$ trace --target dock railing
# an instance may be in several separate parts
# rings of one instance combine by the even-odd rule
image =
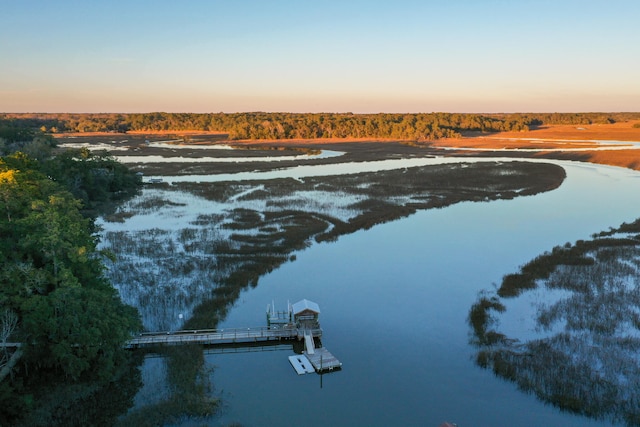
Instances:
[[[209,345],[239,343],[248,343],[273,340],[292,339],[297,338],[301,335],[301,331],[294,327],[284,326],[282,327],[270,327],[229,328],[219,329],[193,330],[186,330],[162,332],[144,332],[134,337],[125,344],[125,348],[136,348],[160,345],[199,344]],[[313,332],[316,337],[321,335],[321,329],[316,329]]]

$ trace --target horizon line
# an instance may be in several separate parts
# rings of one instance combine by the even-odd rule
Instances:
[[[37,111],[6,111],[0,112],[0,114],[49,114],[53,115],[60,114],[80,114],[84,115],[93,114],[123,114],[127,115],[138,114],[152,114],[156,113],[171,114],[253,114],[257,113],[268,114],[325,114],[348,115],[366,115],[389,114],[465,114],[488,115],[511,114],[640,114],[640,110],[618,111],[595,110],[591,111],[554,111],[550,110],[540,111],[511,111],[478,112],[446,111],[445,110],[428,112],[422,111],[415,112],[403,111],[354,112],[348,111],[320,111],[316,112],[310,111],[265,111],[261,110],[228,112],[220,111],[199,112],[191,111],[174,111],[150,110],[143,112],[105,111],[84,112],[74,111],[55,112]]]

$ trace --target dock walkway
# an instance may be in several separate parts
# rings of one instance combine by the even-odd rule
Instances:
[[[304,353],[288,357],[297,374],[309,373],[314,371],[319,373],[341,368],[342,363],[324,347],[315,348],[315,339],[323,336],[318,320],[320,309],[316,303],[304,299],[294,304],[287,303],[287,309],[283,311],[276,311],[273,305],[268,305],[266,313],[267,319],[267,327],[234,328],[199,330],[186,330],[162,332],[147,332],[134,337],[123,346],[128,349],[149,348],[174,345],[195,344],[203,345],[207,348],[247,347],[276,344],[280,341],[292,340],[296,339],[304,342],[305,349]]]
[[[194,344],[211,345],[251,343],[271,341],[298,339],[304,337],[305,331],[307,331],[315,337],[319,337],[323,334],[321,329],[307,330],[301,330],[296,328],[280,328],[255,327],[251,328],[242,328],[199,330],[187,330],[171,332],[157,332],[143,333],[131,339],[125,344],[125,348],[132,349],[168,345]]]

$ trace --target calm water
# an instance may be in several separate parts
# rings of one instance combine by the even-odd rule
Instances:
[[[491,372],[478,368],[472,360],[474,349],[468,343],[467,313],[480,291],[500,282],[503,275],[515,271],[520,265],[556,245],[574,241],[640,216],[640,204],[635,196],[640,188],[640,174],[620,169],[562,162],[569,176],[558,190],[539,196],[487,203],[464,203],[440,210],[424,211],[410,217],[340,238],[337,242],[318,244],[296,254],[298,259],[261,278],[257,287],[243,294],[221,327],[264,325],[266,305],[274,299],[278,307],[305,297],[320,304],[325,346],[343,362],[343,370],[329,374],[297,376],[287,360],[291,350],[233,354],[207,354],[207,362],[213,368],[212,381],[225,402],[222,414],[207,420],[186,421],[183,425],[226,425],[234,421],[246,426],[284,426],[288,425],[437,426],[445,420],[462,426],[583,426],[608,424],[561,412],[517,390],[514,385],[494,377]],[[151,377],[159,359],[149,359],[144,368]]]

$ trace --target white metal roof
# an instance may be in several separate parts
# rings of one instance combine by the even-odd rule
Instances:
[[[320,312],[319,305],[314,302],[304,299],[302,300],[297,302],[292,305],[293,314],[295,315],[301,312],[306,310],[310,310],[314,312],[319,314]]]

